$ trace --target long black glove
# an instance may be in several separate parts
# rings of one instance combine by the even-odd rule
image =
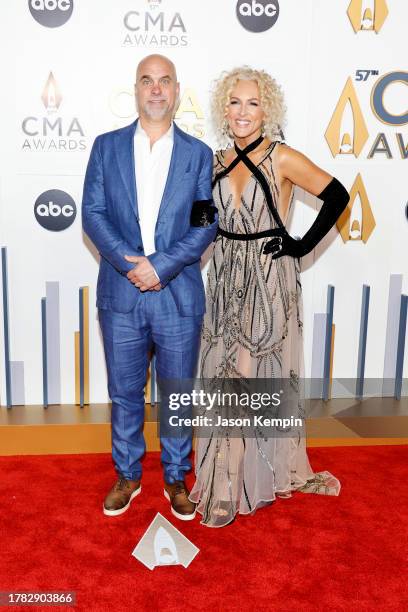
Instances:
[[[277,230],[276,235],[265,245],[263,253],[268,254],[272,253],[272,259],[276,259],[286,255],[298,258],[302,257],[314,249],[315,247],[334,225],[340,215],[346,207],[349,200],[349,194],[342,184],[335,177],[331,181],[317,197],[324,202],[313,224],[303,237],[299,240],[292,238],[284,228]]]

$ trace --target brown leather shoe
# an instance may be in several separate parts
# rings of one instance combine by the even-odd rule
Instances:
[[[192,520],[195,518],[196,508],[195,504],[188,499],[189,492],[184,482],[185,481],[177,481],[173,484],[164,483],[164,496],[170,501],[172,514],[181,520]]]
[[[103,506],[103,513],[108,516],[116,516],[122,514],[128,509],[133,498],[137,496],[141,491],[141,487],[140,480],[133,481],[120,477],[110,491],[105,499]]]

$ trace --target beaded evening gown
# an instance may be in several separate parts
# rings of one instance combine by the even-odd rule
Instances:
[[[203,379],[226,378],[279,378],[300,381],[303,377],[302,302],[299,261],[286,255],[274,261],[270,255],[263,255],[263,248],[270,238],[261,238],[244,241],[231,239],[218,234],[209,268],[200,360],[200,375]],[[232,521],[237,513],[248,514],[280,497],[290,497],[293,490],[323,494],[339,495],[340,482],[328,472],[313,473],[307,457],[304,432],[293,429],[293,437],[272,437],[265,439],[261,436],[223,437],[222,431],[214,427],[210,433],[197,441],[196,456],[196,481],[189,498],[196,503],[198,512],[202,514],[202,523],[208,526],[221,527]],[[276,159],[279,144],[271,141],[257,167],[267,180],[275,209],[275,215],[271,211],[257,177],[252,173],[242,193],[239,205],[235,204],[227,172],[214,186],[213,196],[219,215],[219,227],[227,232],[253,234],[276,227],[276,211],[283,224],[289,216],[292,201],[292,196],[286,204],[281,201]],[[218,151],[215,156],[214,176],[225,171],[226,165],[223,151]],[[300,401],[298,416],[303,415]]]

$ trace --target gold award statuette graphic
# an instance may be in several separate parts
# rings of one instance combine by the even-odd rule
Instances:
[[[332,117],[325,133],[325,137],[334,158],[339,154],[353,154],[357,158],[366,143],[369,136],[366,124],[351,78],[349,77],[339,99]],[[348,132],[341,134],[341,125],[344,112],[347,104],[350,104],[352,110],[354,127],[352,136]]]
[[[62,96],[60,90],[52,72],[50,72],[48,78],[41,96],[42,101],[48,113],[53,113],[57,111],[62,101]]]
[[[364,184],[360,172],[356,178],[350,190],[350,199],[346,208],[340,216],[336,223],[337,228],[344,242],[358,240],[362,240],[365,244],[373,231],[376,224]]]
[[[388,9],[386,0],[351,0],[347,10],[347,13],[352,26],[355,33],[362,31],[374,31],[378,33],[382,27],[388,15]]]

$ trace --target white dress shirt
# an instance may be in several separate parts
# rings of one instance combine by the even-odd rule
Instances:
[[[168,174],[173,147],[174,137],[174,128],[173,124],[165,134],[150,147],[150,139],[138,121],[134,139],[135,167],[137,196],[139,219],[145,256],[155,253],[155,228]]]

